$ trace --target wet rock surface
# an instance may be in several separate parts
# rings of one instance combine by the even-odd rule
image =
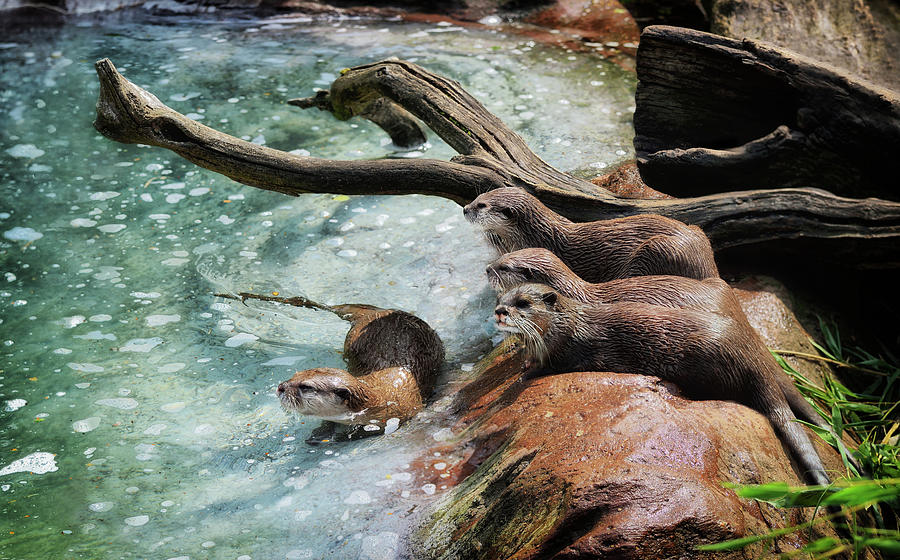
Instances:
[[[680,396],[678,388],[652,377],[598,372],[576,372],[521,381],[521,349],[515,339],[507,339],[479,364],[455,394],[454,407],[462,413],[453,440],[424,454],[421,468],[435,452],[451,464],[434,481],[449,488],[422,517],[410,538],[412,558],[590,558],[610,556],[620,558],[701,558],[694,546],[759,533],[809,520],[811,510],[778,510],[765,504],[740,499],[722,483],[747,484],[784,481],[792,485],[801,484],[784,449],[764,416],[732,401],[691,401]],[[769,346],[803,349],[808,335],[776,293],[781,285],[766,279],[753,278],[743,282],[737,296]],[[773,551],[789,551],[826,534],[814,533],[780,538]],[[841,469],[838,455],[812,437],[829,471]],[[767,552],[761,544],[716,558],[751,558]],[[799,369],[815,380],[808,363],[797,363]]]

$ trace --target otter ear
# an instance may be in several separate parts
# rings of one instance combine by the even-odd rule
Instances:
[[[548,306],[552,306],[556,303],[558,298],[558,294],[553,291],[549,291],[542,294],[542,299]]]

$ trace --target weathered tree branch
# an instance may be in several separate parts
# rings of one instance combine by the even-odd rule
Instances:
[[[651,187],[678,196],[707,194],[731,189],[800,186],[820,187],[844,196],[876,196],[895,200],[900,172],[900,102],[898,94],[846,75],[831,67],[778,47],[753,40],[740,41],[684,28],[655,26],[644,29],[638,55],[634,145],[642,178]]]
[[[403,148],[411,148],[423,145],[427,139],[425,134],[412,116],[406,110],[385,98],[378,98],[371,102],[359,116],[368,119],[383,129],[389,135],[396,146]],[[299,98],[288,100],[287,103],[304,109],[315,107],[321,110],[330,112],[339,117],[331,101],[331,96],[328,91],[320,90],[315,96],[307,98]],[[344,121],[351,116],[344,115]]]
[[[308,192],[356,194],[432,194],[466,204],[479,193],[502,186],[516,186],[532,192],[553,209],[578,221],[612,218],[640,213],[660,213],[704,228],[716,248],[762,243],[774,240],[804,238],[830,241],[820,244],[823,256],[835,256],[834,246],[841,245],[857,263],[895,262],[900,228],[900,204],[876,199],[852,200],[814,189],[785,189],[728,193],[695,198],[660,200],[620,199],[604,189],[554,169],[531,151],[522,139],[455,83],[404,61],[386,61],[346,70],[334,83],[330,92],[308,104],[330,110],[340,119],[370,114],[372,104],[383,98],[424,122],[461,154],[448,162],[428,159],[359,161],[335,161],[299,156],[246,142],[204,126],[167,107],[152,95],[122,77],[107,58],[96,63],[101,86],[95,128],[107,137],[121,142],[147,144],[166,148],[197,164],[251,186],[293,195]],[[779,249],[787,250],[789,244],[779,244]]]

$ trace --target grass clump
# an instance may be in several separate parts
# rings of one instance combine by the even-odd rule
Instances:
[[[736,550],[758,542],[772,542],[779,537],[809,528],[820,523],[833,523],[840,538],[825,537],[812,541],[798,551],[782,554],[783,558],[800,557],[829,558],[839,554],[860,558],[868,551],[876,551],[885,557],[900,557],[900,456],[898,407],[900,403],[900,362],[890,354],[885,358],[856,347],[844,347],[837,327],[819,319],[825,344],[812,342],[819,354],[773,350],[776,360],[834,430],[834,434],[813,425],[805,424],[841,453],[845,469],[841,476],[832,474],[833,484],[827,487],[817,486],[790,487],[785,483],[754,485],[731,485],[740,497],[762,501],[778,507],[830,507],[827,514],[814,517],[808,522],[758,535],[697,547],[702,551],[721,551]],[[823,387],[814,384],[784,360],[784,354],[824,362],[853,373],[854,390],[826,374]],[[849,449],[842,438],[845,433],[858,444]]]

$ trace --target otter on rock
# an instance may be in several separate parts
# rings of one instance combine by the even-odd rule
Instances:
[[[317,303],[302,297],[278,297],[246,293],[236,296],[221,294],[215,295],[240,300],[255,299],[329,311],[352,323],[345,339],[343,357],[348,366],[347,370],[323,367],[296,372],[291,379],[279,384],[276,391],[283,407],[287,410],[341,424],[369,427],[365,430],[382,431],[391,419],[397,419],[397,424],[409,419],[422,410],[433,390],[439,369],[444,359],[444,347],[437,333],[423,320],[407,312],[359,304],[350,304],[330,306]],[[319,429],[322,434],[329,430]]]
[[[586,304],[562,295],[544,284],[524,284],[502,294],[495,310],[495,319],[500,330],[519,334],[524,338],[526,362],[536,364],[547,373],[594,371],[649,374],[674,383],[691,398],[732,400],[748,405],[766,416],[779,436],[786,444],[806,477],[816,484],[826,485],[830,483],[821,460],[801,426],[797,423],[777,378],[780,371],[759,338],[746,331],[745,325],[726,315],[690,309],[674,309],[640,303]]]
[[[573,222],[555,213],[526,191],[511,186],[492,190],[480,195],[463,209],[465,217],[472,223],[482,228],[488,240],[502,254],[526,248],[544,248],[551,251],[579,276],[589,282],[602,282],[614,279],[651,275],[673,275],[699,279],[719,276],[709,240],[701,229],[664,216],[648,214],[584,223]]]
[[[614,280],[602,283],[588,283],[577,276],[557,257],[545,248],[529,248],[501,255],[485,269],[491,285],[499,294],[522,284],[531,283],[546,284],[562,295],[587,304],[602,304],[622,302],[644,303],[671,308],[689,308],[721,314],[732,319],[747,336],[754,339],[752,344],[757,348],[766,348],[765,343],[749,322],[731,287],[721,278],[708,278],[700,280],[676,276],[644,276]],[[801,419],[832,432],[833,428],[820,416],[798,390],[792,379],[778,367],[772,369],[773,375],[780,386],[794,414]]]

